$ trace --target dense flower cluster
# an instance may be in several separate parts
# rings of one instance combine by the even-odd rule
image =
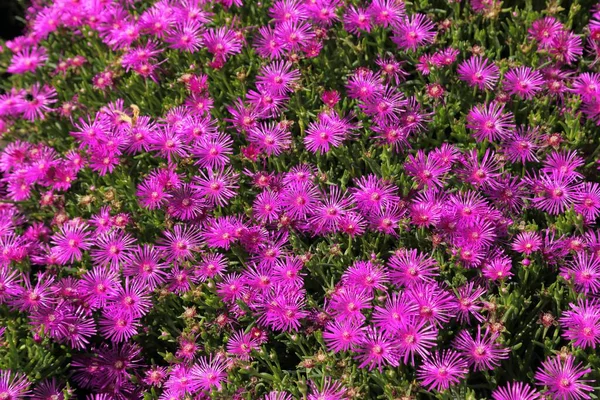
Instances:
[[[10,75],[0,95],[0,375],[0,399],[194,399],[335,400],[362,398],[532,400],[546,398],[560,400],[592,399],[599,389],[600,305],[600,184],[598,178],[600,107],[600,6],[572,19],[551,2],[545,7],[504,9],[499,1],[405,3],[400,0],[279,0],[264,2],[233,0],[58,0],[32,2],[25,34],[2,45],[0,67]]]

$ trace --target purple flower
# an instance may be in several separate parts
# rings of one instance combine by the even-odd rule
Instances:
[[[472,87],[476,87],[482,90],[488,89],[489,90],[493,90],[499,77],[499,69],[496,65],[485,58],[477,57],[472,57],[468,60],[466,60],[459,64],[457,71],[460,79],[468,83]]]
[[[520,382],[511,382],[502,387],[497,388],[492,394],[493,400],[537,400],[543,398],[537,391],[527,384]]]
[[[454,343],[456,348],[476,371],[481,370],[491,370],[500,365],[500,360],[508,358],[508,354],[510,350],[503,347],[495,341],[499,335],[490,331],[488,327],[484,334],[481,333],[481,325],[478,325],[475,338],[466,330],[461,331],[456,338]]]
[[[510,94],[518,96],[525,99],[531,99],[541,90],[544,79],[540,72],[532,69],[529,67],[522,66],[522,67],[513,68],[506,73],[503,83],[504,89]]]
[[[569,355],[563,358],[559,356],[549,357],[543,362],[541,367],[535,374],[534,378],[540,386],[545,386],[555,399],[560,400],[571,400],[590,399],[588,392],[593,392],[593,387],[587,384],[588,382],[592,383],[594,381],[580,379],[585,375],[592,371],[591,369],[584,369],[581,363],[575,365],[575,358]]]
[[[397,44],[400,49],[407,50],[415,50],[419,47],[432,43],[435,39],[436,35],[435,26],[424,14],[416,14],[406,17],[405,17],[393,26],[393,32],[392,41]]]
[[[468,371],[467,366],[467,362],[463,359],[459,353],[451,350],[443,350],[430,354],[424,361],[417,371],[418,378],[425,387],[430,390],[433,389],[440,391],[444,390],[459,383],[461,379],[465,378]]]

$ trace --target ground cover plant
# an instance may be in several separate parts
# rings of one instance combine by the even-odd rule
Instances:
[[[22,36],[1,44],[0,151],[0,399],[265,399],[269,400],[414,399],[574,400],[599,398],[600,389],[600,233],[596,225],[600,214],[599,154],[600,150],[600,7],[590,2],[528,1],[270,0],[35,0],[26,11],[27,28]]]

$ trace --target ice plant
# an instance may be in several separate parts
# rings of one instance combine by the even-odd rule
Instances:
[[[541,400],[593,399],[600,378],[597,351],[600,344],[600,186],[598,179],[600,144],[600,4],[582,3],[568,11],[553,4],[525,7],[496,0],[433,3],[392,0],[226,0],[206,1],[184,0],[43,0],[28,3],[23,33],[0,44],[0,399],[188,399],[344,400],[354,398]]]

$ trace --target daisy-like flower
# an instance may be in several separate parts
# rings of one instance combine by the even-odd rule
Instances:
[[[408,297],[396,292],[390,296],[388,295],[384,306],[376,306],[372,316],[373,325],[382,331],[391,334],[396,334],[401,328],[406,327],[409,323],[411,318],[416,315],[414,304],[411,303]]]
[[[411,301],[416,308],[417,314],[425,320],[440,327],[449,322],[451,318],[455,316],[455,309],[453,296],[436,283],[417,283],[410,287],[407,293]]]
[[[566,176],[562,174],[553,175],[543,174],[535,183],[539,185],[540,191],[535,193],[535,197],[532,199],[532,203],[539,209],[552,215],[556,215],[565,212],[572,205],[576,194],[575,189],[575,178]]]
[[[424,320],[416,317],[411,317],[398,330],[396,335],[400,356],[406,365],[410,359],[411,365],[415,365],[415,356],[418,355],[425,358],[430,354],[429,350],[436,346],[438,332],[437,328]]]
[[[430,257],[425,254],[419,253],[417,249],[403,249],[397,251],[390,259],[388,265],[390,272],[390,278],[391,282],[398,286],[410,287],[420,282],[432,282],[438,274],[438,266],[436,260]]]
[[[548,46],[548,52],[556,58],[560,62],[564,62],[568,64],[574,63],[583,53],[582,38],[568,31],[564,30],[556,34]]]
[[[379,94],[383,91],[384,87],[383,83],[382,83],[380,74],[377,74],[372,71],[364,69],[358,69],[354,74],[349,77],[346,87],[348,96],[353,99],[359,99],[362,101],[367,101]]]
[[[542,364],[541,368],[536,372],[534,377],[538,385],[547,387],[548,392],[557,400],[581,400],[590,398],[588,393],[594,390],[588,383],[592,383],[593,381],[581,379],[593,370],[583,368],[581,363],[575,364],[575,359],[571,354],[564,358],[559,356],[549,357]]]
[[[492,392],[492,400],[537,400],[543,397],[533,388],[529,385],[525,383],[519,382],[512,382],[498,388]]]
[[[199,361],[192,367],[191,372],[192,378],[200,389],[209,391],[214,388],[221,390],[222,386],[225,382],[227,378],[226,367],[227,369],[226,359],[219,356],[211,356],[209,357],[200,357]]]
[[[21,373],[14,373],[9,370],[0,370],[0,398],[10,400],[24,399],[31,394],[28,389],[31,383],[27,378],[27,376]]]
[[[66,224],[61,227],[59,232],[52,237],[51,241],[54,246],[53,252],[57,257],[57,261],[61,264],[73,263],[75,261],[81,261],[83,255],[83,251],[90,249],[92,244],[90,238],[90,234],[87,225],[75,222]]]
[[[328,307],[336,318],[352,320],[359,322],[364,320],[365,316],[361,311],[370,309],[372,297],[370,293],[365,290],[360,290],[359,288],[343,286],[332,296],[330,303]]]
[[[291,92],[291,88],[300,78],[300,71],[294,68],[290,62],[277,61],[263,67],[256,78],[256,87],[262,92],[266,92],[275,95],[283,95]]]
[[[468,371],[468,365],[466,360],[458,353],[452,350],[443,350],[430,354],[424,361],[418,369],[417,374],[418,378],[425,387],[429,390],[434,389],[440,391],[446,390],[451,386],[458,384],[466,375]]]
[[[356,188],[352,190],[352,196],[359,210],[366,212],[376,211],[388,204],[392,204],[398,202],[399,198],[397,195],[397,188],[390,182],[380,179],[375,175],[371,174],[357,179],[356,183]]]
[[[284,43],[280,42],[277,38],[276,34],[272,27],[268,26],[264,26],[259,28],[253,44],[256,51],[259,56],[265,58],[275,59],[280,58],[284,51]]]
[[[120,230],[113,230],[98,237],[95,242],[95,246],[99,248],[91,250],[91,255],[92,259],[96,265],[107,266],[114,270],[118,270],[121,264],[127,264],[130,260],[133,247],[136,240],[130,235]]]
[[[218,133],[216,134],[208,134],[201,136],[199,140],[192,147],[191,151],[195,158],[197,158],[196,164],[201,166],[203,168],[215,169],[224,167],[230,163],[229,157],[233,154],[233,142],[230,136],[223,133]]]
[[[600,184],[593,182],[585,182],[576,187],[575,200],[575,211],[581,214],[589,221],[594,221],[600,214]]]
[[[293,218],[305,218],[308,214],[313,212],[320,195],[318,187],[311,182],[292,182],[286,186],[286,187],[280,198],[281,205],[288,214]]]
[[[496,342],[499,334],[493,333],[488,328],[482,336],[481,325],[478,325],[476,337],[472,337],[468,331],[464,330],[460,332],[455,340],[455,347],[465,358],[476,371],[481,370],[491,370],[500,365],[500,360],[508,358],[509,349],[504,348]]]
[[[295,22],[306,20],[308,15],[305,4],[298,0],[277,0],[273,4],[269,9],[269,15],[273,18],[276,23],[282,23],[290,21]]]
[[[437,154],[431,154],[430,156],[426,156],[424,150],[418,150],[415,155],[409,155],[404,165],[406,172],[413,177],[419,188],[422,188],[426,186],[430,188],[442,187],[446,184],[443,178],[450,170],[450,166],[446,163],[439,163],[440,160]]]
[[[294,400],[293,396],[287,392],[281,391],[273,391],[260,398],[260,400]]]
[[[504,89],[510,94],[518,96],[525,99],[531,99],[541,90],[544,83],[544,79],[540,72],[529,67],[522,66],[509,70],[504,77],[503,85]]]
[[[207,171],[200,171],[200,175],[194,177],[194,187],[196,187],[201,195],[205,196],[208,202],[214,205],[223,206],[227,205],[229,200],[236,196],[237,184],[238,175],[230,169],[225,169],[221,168],[216,170],[210,169]]]
[[[346,399],[346,390],[340,382],[333,381],[331,378],[327,377],[323,379],[322,385],[318,385],[315,381],[309,381],[310,393],[307,397],[307,400],[341,400]]]
[[[531,231],[519,233],[512,243],[511,248],[515,251],[519,252],[526,255],[529,255],[541,249],[542,240],[539,233]]]
[[[530,38],[539,42],[541,48],[547,48],[551,44],[553,40],[558,34],[564,30],[564,27],[560,21],[553,17],[546,17],[533,22],[528,31]]]
[[[537,161],[536,151],[540,146],[540,136],[538,128],[520,127],[517,130],[512,132],[505,138],[503,143],[504,153],[511,162],[519,162],[523,163]]]
[[[585,162],[584,158],[578,155],[576,151],[560,152],[553,151],[555,152],[550,153],[544,161],[544,164],[540,171],[550,175],[561,175],[565,178],[570,179],[579,179],[583,177],[582,173],[577,172],[576,169],[583,166]]]
[[[105,309],[108,313],[112,312],[132,315],[135,318],[139,318],[147,314],[153,304],[148,293],[148,288],[139,280],[131,280],[126,277],[124,286],[119,286],[111,298]]]
[[[28,90],[24,101],[19,107],[26,119],[33,121],[36,119],[44,120],[46,113],[52,110],[49,105],[56,102],[57,93],[55,89],[47,85],[42,86],[38,83],[36,83]]]
[[[401,22],[405,15],[405,3],[394,0],[375,0],[370,3],[367,11],[375,24],[386,28],[391,25],[394,25]]]
[[[199,50],[202,44],[202,38],[203,26],[197,21],[186,21],[179,23],[167,31],[167,35],[166,42],[170,44],[170,48],[184,51],[194,53]]]
[[[342,351],[346,351],[362,343],[366,334],[366,328],[359,322],[348,319],[340,319],[331,321],[327,324],[323,332],[323,338],[328,348],[337,353]]]
[[[380,124],[390,123],[398,121],[402,114],[406,109],[408,103],[403,94],[394,87],[385,85],[384,90],[370,98],[360,106],[366,114],[372,117],[375,123]]]
[[[229,29],[226,27],[215,28],[208,29],[202,36],[202,43],[206,48],[215,58],[219,62],[225,62],[229,56],[241,52],[242,44],[235,31]]]
[[[250,333],[246,333],[243,331],[237,331],[230,337],[227,343],[227,352],[233,355],[241,360],[246,361],[250,360],[252,351],[259,350],[259,344],[253,337]]]
[[[48,60],[47,50],[43,47],[27,47],[12,56],[11,62],[7,69],[7,72],[13,74],[23,74],[27,72],[35,72],[38,67],[39,67]]]
[[[118,310],[114,310],[111,312],[105,313],[99,322],[100,332],[105,338],[115,343],[118,343],[126,341],[137,334],[140,324],[138,320],[134,318],[131,314],[119,312]]]
[[[344,26],[347,31],[354,34],[358,36],[360,35],[362,31],[366,32],[370,32],[372,25],[370,15],[366,9],[350,5],[346,10],[343,17]]]
[[[227,258],[221,254],[217,253],[210,254],[205,254],[202,258],[200,263],[196,266],[195,270],[195,274],[199,279],[201,281],[205,281],[208,279],[213,279],[218,276],[218,277],[222,277],[226,271],[227,267]]]
[[[514,117],[511,112],[504,112],[504,104],[496,102],[488,103],[473,107],[467,116],[467,128],[472,130],[472,134],[476,140],[480,142],[485,140],[494,141],[505,138],[510,135],[515,128]]]
[[[416,13],[404,18],[393,26],[393,32],[392,41],[397,44],[400,49],[407,50],[415,50],[419,47],[432,43],[435,40],[436,34],[435,24],[423,14]]]
[[[200,233],[195,228],[188,226],[176,225],[173,229],[173,231],[167,231],[163,232],[164,238],[159,239],[156,248],[164,254],[167,261],[182,261],[192,259],[200,244]]]
[[[308,22],[304,21],[297,22],[289,21],[276,25],[273,35],[276,43],[284,49],[288,51],[297,51],[308,45],[315,36],[313,28]]]
[[[0,266],[0,304],[3,304],[12,299],[16,295],[20,292],[21,285],[21,277],[18,271],[13,269],[6,266]]]
[[[381,372],[384,366],[398,367],[400,357],[397,344],[395,340],[385,334],[374,329],[369,329],[365,337],[359,346],[355,350],[358,354],[356,358],[360,363],[358,368],[363,368],[368,367],[369,371],[376,368]]]
[[[578,252],[575,259],[571,262],[561,267],[561,274],[566,277],[572,277],[576,289],[581,292],[588,294],[595,295],[600,293],[600,259],[593,255],[589,255],[584,252]]]
[[[583,348],[590,348],[595,349],[597,345],[600,345],[600,303],[596,300],[580,299],[577,304],[570,303],[569,306],[571,308],[563,313],[559,321],[563,330],[562,336],[568,340],[571,340],[575,346]]]
[[[317,203],[314,208],[308,220],[312,230],[317,234],[325,234],[338,231],[341,220],[348,211],[350,211],[351,205],[350,201],[345,193],[337,186],[332,186],[330,190],[329,196]]]
[[[485,58],[475,56],[459,64],[457,71],[460,79],[468,83],[472,87],[476,87],[482,90],[493,90],[499,77],[499,68],[492,62]]]
[[[290,147],[292,140],[292,136],[290,132],[279,124],[273,122],[269,123],[265,123],[263,122],[249,130],[247,138],[249,142],[253,144],[262,152],[269,156],[277,156]]]
[[[384,284],[388,281],[387,270],[368,261],[356,261],[353,265],[346,270],[342,276],[342,281],[345,285],[357,287],[357,288],[366,290],[372,293],[375,290],[385,290]]]
[[[484,317],[479,313],[482,308],[480,297],[486,293],[486,289],[479,286],[475,287],[475,282],[470,282],[459,288],[456,293],[457,301],[456,305],[457,319],[460,322],[470,323],[472,317],[473,317],[480,322],[484,321]]]
[[[496,180],[500,175],[499,171],[500,167],[499,163],[495,158],[495,153],[487,148],[480,162],[477,151],[475,149],[466,154],[459,170],[459,173],[463,180],[475,186],[494,186]]]
[[[307,149],[308,150],[314,153],[328,153],[331,147],[339,147],[345,138],[345,132],[339,125],[334,123],[328,119],[311,122],[306,130],[306,135],[304,138],[304,143]]]

